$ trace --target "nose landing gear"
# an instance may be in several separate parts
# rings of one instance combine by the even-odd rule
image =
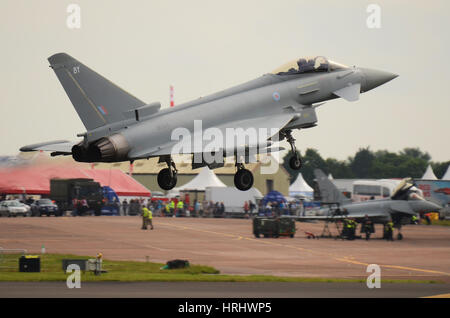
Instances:
[[[290,158],[289,163],[290,168],[294,170],[298,170],[302,167],[302,163],[299,154],[296,149],[295,143],[295,139],[293,137],[291,133],[291,130],[284,131],[284,135],[289,144],[290,144],[292,152],[294,156]]]
[[[177,181],[177,170],[175,164],[171,158],[170,156],[164,159],[169,167],[163,169],[159,172],[157,177],[158,185],[164,190],[169,190],[173,189],[176,185]]]
[[[242,191],[246,191],[250,189],[253,186],[254,180],[253,174],[249,170],[245,169],[243,164],[241,163],[236,163],[237,171],[235,174],[234,179],[234,183],[237,189],[238,189]]]

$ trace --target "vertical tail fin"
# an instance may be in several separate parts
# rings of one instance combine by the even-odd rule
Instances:
[[[322,203],[338,203],[342,204],[343,203],[351,201],[344,196],[334,184],[328,178],[321,169],[315,169],[314,172],[316,179],[317,184],[319,188]]]
[[[128,93],[97,73],[70,56],[64,53],[58,53],[48,58],[50,65],[53,69],[87,130],[91,130],[98,127],[125,119],[124,112],[144,105],[146,104]]]

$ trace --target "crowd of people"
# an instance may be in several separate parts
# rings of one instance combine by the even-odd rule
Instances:
[[[223,202],[204,201],[200,202],[196,199],[191,205],[189,200],[184,200],[179,198],[175,198],[171,200],[158,200],[144,199],[131,199],[128,203],[127,199],[124,199],[121,204],[123,215],[141,215],[143,208],[149,209],[155,216],[168,217],[220,217],[225,215],[225,206]]]
[[[299,213],[304,210],[302,202],[293,201],[287,202],[282,201],[278,202],[267,202],[265,205],[261,200],[258,209],[258,215],[263,216],[270,216],[293,215],[301,214]]]
[[[169,217],[225,217],[226,208],[224,202],[217,202],[205,200],[201,202],[195,199],[192,203],[188,199],[174,198],[170,200],[154,200],[141,198],[139,199],[131,199],[129,202],[126,198],[120,203],[121,209],[121,215],[141,215],[144,207],[152,211],[154,216]],[[254,202],[250,200],[245,202],[242,208],[245,217],[249,217],[258,215],[263,216],[295,215],[302,206],[301,203],[291,202],[268,202],[264,204],[260,201],[258,205]]]
[[[154,216],[197,217],[225,217],[226,208],[224,202],[202,201],[195,200],[191,203],[189,198],[183,199],[177,197],[169,200],[140,198],[118,200],[116,198],[109,202],[105,199],[94,206],[84,198],[77,199],[73,199],[71,203],[72,216],[83,215],[92,210],[97,210],[98,208],[107,206],[112,208],[118,213],[112,213],[118,215],[142,215],[142,209],[145,207],[152,211]],[[268,202],[264,205],[261,200],[258,204],[248,199],[242,207],[245,216],[256,216],[254,215],[267,216],[294,215],[302,206],[301,203],[294,202]],[[29,204],[34,201],[29,196],[27,201],[20,198],[14,198]]]

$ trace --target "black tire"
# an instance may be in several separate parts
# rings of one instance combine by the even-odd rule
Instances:
[[[158,184],[162,190],[170,190],[174,188],[177,182],[177,175],[175,174],[174,173],[172,178],[169,167],[161,170],[158,174],[157,178]]]
[[[296,156],[292,156],[289,161],[289,165],[291,169],[296,170],[300,170],[301,166],[302,168],[302,163],[300,159],[296,159],[298,158]]]
[[[260,238],[260,234],[256,232],[254,234],[255,238]]]
[[[246,191],[250,189],[253,186],[254,180],[253,174],[248,170],[246,169],[241,169],[236,172],[236,173],[234,177],[234,183],[237,189],[238,189],[242,191]]]

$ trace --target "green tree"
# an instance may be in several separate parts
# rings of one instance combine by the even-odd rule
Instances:
[[[431,158],[429,154],[425,152],[423,152],[418,148],[404,148],[400,153],[400,155],[404,156],[409,157],[420,159],[427,161],[427,162],[431,160]]]
[[[437,178],[441,179],[443,177],[447,170],[450,165],[450,161],[445,161],[447,162],[432,162],[431,165],[435,174]]]
[[[349,165],[348,161],[340,161],[336,159],[332,158],[328,158],[325,160],[326,168],[326,173],[331,173],[333,177],[333,178],[344,179],[350,179],[354,177],[351,169]]]
[[[407,177],[420,178],[424,173],[428,164],[431,164],[435,173],[438,178],[442,178],[450,164],[450,161],[442,162],[430,162],[431,158],[429,154],[420,150],[419,148],[406,148],[397,153],[384,150],[373,152],[368,147],[359,149],[354,156],[342,161],[332,158],[323,159],[318,151],[310,148],[306,149],[304,156],[300,156],[302,160],[303,165],[300,170],[306,182],[312,185],[314,178],[313,170],[317,168],[323,170],[326,174],[331,173],[334,178],[342,179],[345,178],[371,178],[375,179],[392,178],[403,178]],[[291,151],[283,158],[283,166],[288,171],[291,176],[291,184],[297,178],[299,171],[293,170],[289,167],[289,160],[293,154]]]
[[[350,165],[352,172],[356,178],[368,178],[370,177],[369,173],[373,162],[375,158],[374,154],[369,149],[369,147],[365,148],[360,148],[351,161]]]

